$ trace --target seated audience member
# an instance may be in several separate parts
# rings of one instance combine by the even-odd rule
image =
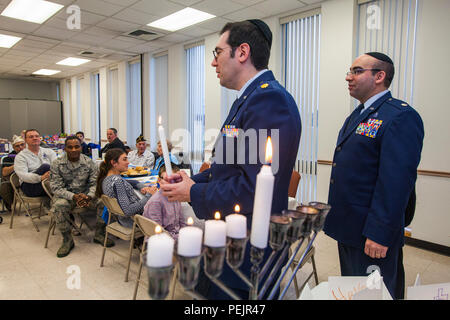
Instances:
[[[75,207],[88,208],[97,211],[97,220],[94,241],[95,242],[103,245],[104,242],[106,225],[101,216],[103,204],[95,196],[95,192],[98,169],[96,164],[90,158],[85,155],[81,154],[81,142],[77,136],[69,136],[65,142],[65,154],[51,163],[50,187],[54,195],[51,208],[55,218],[57,227],[62,234],[63,238],[63,242],[57,253],[57,257],[66,257],[74,247],[74,243],[71,232],[73,227],[70,220],[75,221],[71,212]],[[113,241],[108,239],[106,244],[109,248],[114,245]]]
[[[16,156],[14,162],[15,171],[17,174],[21,183],[21,188],[25,195],[29,197],[47,196],[41,185],[41,181],[49,177],[50,175],[50,163],[58,157],[52,149],[40,147],[41,140],[40,137],[40,133],[35,129],[28,129],[25,134],[25,141],[27,144],[27,149],[25,149]]]
[[[157,152],[159,156],[155,161],[155,166],[154,164],[153,170],[158,170],[159,172],[160,168],[164,165],[164,159],[162,147],[160,141],[158,141],[157,148]],[[175,164],[179,166],[179,162],[177,158],[171,154],[171,149],[172,151],[173,147],[172,143],[168,140],[167,141],[167,145],[169,153],[170,161]]]
[[[146,146],[147,147],[145,138],[141,135],[136,139],[136,144],[137,150],[131,151],[128,155],[128,159],[131,164],[137,166],[147,167],[152,168],[154,164],[155,159],[153,154],[148,150],[146,150]]]
[[[132,150],[128,145],[124,145],[124,149],[127,155],[128,157],[128,155]]]
[[[84,140],[84,132],[80,131],[76,133],[76,135],[79,139],[81,142],[81,153],[85,155],[90,157],[91,155],[91,150],[89,146],[88,146]]]
[[[107,138],[108,142],[100,151],[100,158],[104,154],[109,150],[115,148],[119,148],[125,151],[125,146],[123,142],[118,138],[117,134],[117,130],[114,128],[110,128],[108,129],[107,130]]]
[[[180,201],[174,201],[170,202],[166,196],[163,196],[161,191],[158,191],[150,198],[145,206],[143,215],[159,224],[177,241],[178,238],[179,229],[187,225],[182,210]],[[160,179],[165,170],[165,166],[162,166],[159,173]],[[179,171],[178,167],[172,164],[172,168],[174,173]]]
[[[11,206],[13,202],[14,198],[14,191],[9,180],[10,176],[14,171],[14,162],[15,156],[21,152],[25,147],[25,143],[24,139],[20,136],[14,136],[12,146],[14,150],[7,155],[9,156],[4,157],[3,161],[2,172],[2,182],[0,188],[0,194],[6,207],[8,211],[11,211]]]
[[[96,194],[100,198],[102,194],[104,194],[112,198],[116,198],[122,210],[127,217],[119,217],[119,223],[123,226],[130,228],[133,226],[133,220],[128,217],[138,214],[142,214],[145,205],[149,197],[157,191],[156,187],[147,187],[135,180],[125,180],[120,174],[127,171],[129,163],[125,151],[116,148],[106,151],[105,160],[101,163],[98,176]]]

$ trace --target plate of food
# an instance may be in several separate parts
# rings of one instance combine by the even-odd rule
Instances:
[[[124,177],[141,177],[149,175],[149,171],[146,168],[142,167],[137,167],[133,168],[130,168],[126,171],[121,174]]]

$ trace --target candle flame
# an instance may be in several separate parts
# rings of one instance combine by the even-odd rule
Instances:
[[[272,163],[272,144],[270,136],[267,139],[266,145],[265,158],[266,163]]]
[[[218,210],[215,214],[214,218],[216,219],[214,220],[220,220],[221,216],[220,212]]]
[[[155,232],[156,234],[160,234],[162,231],[161,225],[160,227],[159,225],[155,227]]]
[[[158,118],[158,125],[161,125],[162,120],[161,119],[161,114]]]
[[[235,212],[238,213],[240,212],[240,207],[237,203],[234,209]]]
[[[189,225],[193,225],[194,221],[192,217],[189,217],[187,220],[187,224]]]

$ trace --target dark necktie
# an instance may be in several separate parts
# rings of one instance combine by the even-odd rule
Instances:
[[[364,107],[364,104],[360,104],[351,115],[351,116],[347,124],[346,129],[345,131],[350,130],[352,129],[354,125]]]

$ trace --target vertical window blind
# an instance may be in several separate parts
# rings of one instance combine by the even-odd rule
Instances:
[[[140,61],[136,61],[128,63],[127,86],[127,108],[126,112],[127,116],[127,143],[130,147],[134,145],[137,137],[142,133],[142,122],[141,87],[141,65]]]
[[[119,113],[118,92],[119,88],[118,87],[118,69],[110,69],[108,73],[109,73],[108,78],[108,111],[107,124],[108,128],[112,127],[117,129],[119,124],[118,117]]]
[[[197,173],[199,170],[204,158],[204,153],[205,103],[205,45],[199,45],[186,49],[186,67],[187,99],[187,127],[190,134],[189,151],[189,157],[193,172]]]
[[[76,93],[77,113],[77,126],[76,130],[83,130],[82,123],[82,105],[83,105],[81,100],[84,95],[82,93],[82,85],[81,83],[82,79],[77,79],[76,88],[77,92]]]
[[[226,120],[226,116],[227,117],[232,105],[237,98],[238,91],[225,88],[226,87],[221,87],[221,117],[222,123]]]
[[[317,192],[317,159],[318,145],[319,71],[321,14],[319,12],[282,24],[282,51],[283,75],[284,85],[294,98],[298,106],[302,122],[302,132],[297,161],[295,168],[301,174],[301,178],[296,198],[299,202],[306,203],[310,201],[316,200]]]
[[[71,82],[66,80],[64,92],[64,105],[65,125],[65,132],[68,133],[72,132],[71,127]]]
[[[167,111],[168,109],[168,54],[153,57],[151,61],[150,74],[150,84],[151,82],[150,93],[150,145],[152,150],[155,150],[157,142],[159,138],[157,131],[158,119],[161,115],[162,125],[166,128],[168,128],[167,123],[168,115]]]
[[[418,13],[419,0],[392,0],[362,1],[360,0],[358,8],[357,41],[355,56],[358,56],[366,52],[377,51],[385,53],[393,60],[395,68],[395,75],[390,88],[393,96],[406,101],[410,104],[413,104],[415,60]]]
[[[91,109],[90,107],[91,113],[91,142],[98,144],[100,144],[100,108],[99,85],[99,74],[91,74]]]

